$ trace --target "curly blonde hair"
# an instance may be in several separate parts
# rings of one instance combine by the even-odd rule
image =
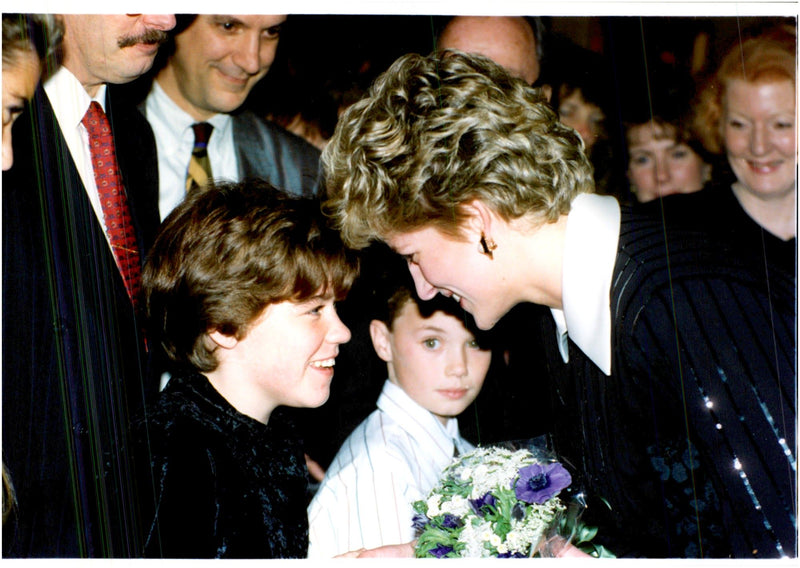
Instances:
[[[573,130],[562,125],[540,92],[514,77],[485,57],[450,50],[427,56],[412,54],[403,56],[375,81],[365,98],[350,107],[343,115],[322,157],[328,198],[325,207],[349,247],[364,248],[372,241],[431,225],[448,235],[459,238],[465,204],[479,198],[506,221],[528,216],[539,222],[553,222],[569,211],[570,203],[578,193],[593,191],[592,167],[585,156],[581,139]]]
[[[762,33],[738,42],[727,52],[717,71],[704,86],[699,95],[693,120],[692,128],[706,149],[713,154],[720,154],[724,152],[723,130],[722,126],[728,83],[733,80],[742,80],[752,83],[777,82],[788,80],[796,86],[796,32],[788,26],[779,26]]]

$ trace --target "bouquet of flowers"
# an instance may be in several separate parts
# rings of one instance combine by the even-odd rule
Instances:
[[[444,470],[443,475],[426,500],[414,502],[414,525],[417,531],[416,557],[454,558],[499,557],[527,557],[542,553],[540,547],[556,529],[566,508],[557,495],[571,484],[571,476],[562,465],[554,461],[539,458],[527,449],[512,450],[500,447],[481,447],[458,458]]]

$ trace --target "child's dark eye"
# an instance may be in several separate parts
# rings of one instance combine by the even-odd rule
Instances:
[[[278,38],[280,36],[282,29],[282,25],[277,25],[266,29],[261,33],[265,38],[272,39]]]

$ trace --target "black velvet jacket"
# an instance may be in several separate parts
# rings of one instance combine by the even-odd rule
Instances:
[[[141,486],[151,486],[154,491],[152,514],[146,517],[144,527],[146,541],[144,555],[148,557],[184,558],[306,558],[308,543],[308,525],[306,511],[307,472],[301,444],[292,425],[276,410],[267,426],[238,412],[211,385],[202,374],[174,376],[146,418],[134,424],[137,460]]]

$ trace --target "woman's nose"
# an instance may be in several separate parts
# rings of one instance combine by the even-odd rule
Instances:
[[[409,266],[409,270],[413,278],[418,295],[421,300],[429,300],[436,296],[438,290],[426,280],[418,266],[410,262]]]

